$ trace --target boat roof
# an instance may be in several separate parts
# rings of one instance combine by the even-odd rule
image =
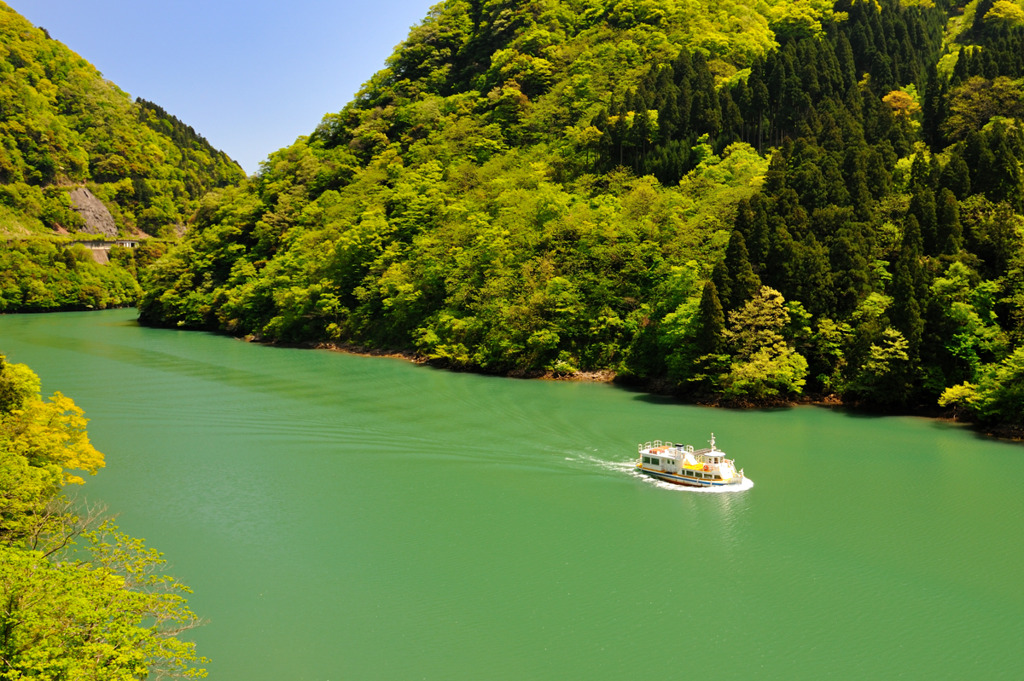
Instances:
[[[694,455],[704,455],[725,457],[726,453],[717,449],[707,448],[696,450],[692,452],[686,452],[683,445],[663,445],[658,451],[652,453],[664,456],[671,457],[681,453],[691,453]],[[656,448],[644,449],[644,451],[651,452]]]

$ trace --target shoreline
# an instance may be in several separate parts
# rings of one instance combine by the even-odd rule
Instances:
[[[1017,444],[1024,444],[1024,427],[1009,426],[985,427],[974,421],[959,419],[952,410],[922,408],[916,411],[883,412],[844,402],[836,395],[807,395],[794,399],[780,399],[762,403],[748,402],[728,403],[720,399],[688,400],[673,391],[666,385],[657,381],[625,379],[612,370],[583,371],[567,374],[549,371],[541,372],[488,372],[467,368],[456,368],[433,362],[419,354],[409,351],[390,351],[370,348],[356,344],[328,342],[317,342],[293,346],[337,352],[359,356],[397,359],[450,371],[498,376],[517,379],[615,384],[620,387],[672,399],[680,404],[736,410],[759,409],[778,409],[808,406],[843,410],[852,413],[879,416],[910,416],[968,428],[982,436]],[[244,340],[251,342],[266,343],[248,335]]]

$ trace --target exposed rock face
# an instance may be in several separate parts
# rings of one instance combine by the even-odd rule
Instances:
[[[99,234],[108,237],[116,237],[118,231],[113,217],[102,201],[95,196],[86,187],[80,187],[73,190],[69,193],[73,208],[84,218],[86,225],[83,231],[93,234]]]

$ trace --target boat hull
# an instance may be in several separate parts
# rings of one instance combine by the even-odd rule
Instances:
[[[650,477],[666,482],[682,486],[702,488],[707,487],[726,487],[740,484],[744,478],[741,477],[729,480],[700,480],[667,472],[648,469],[642,466],[637,466],[637,471]]]

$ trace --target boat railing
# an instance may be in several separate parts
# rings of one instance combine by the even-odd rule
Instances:
[[[674,443],[670,440],[665,441],[659,440],[652,441],[648,441],[644,443],[638,444],[638,452],[662,447],[676,449],[681,449],[685,452],[690,453],[694,453],[694,447],[691,445],[686,445]],[[711,451],[709,450],[700,450],[703,451]]]
[[[671,441],[654,440],[638,445],[638,451],[648,449],[663,447],[674,447]]]

